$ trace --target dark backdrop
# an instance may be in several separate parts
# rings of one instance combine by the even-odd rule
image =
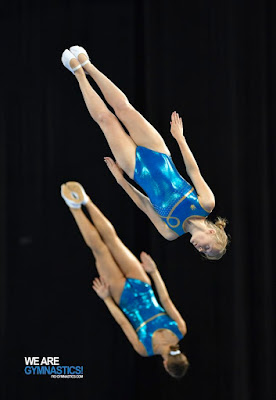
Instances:
[[[240,400],[259,399],[272,400],[275,375],[274,341],[275,333],[272,284],[274,275],[272,267],[274,209],[272,201],[272,191],[275,185],[275,83],[276,10],[274,1],[197,0],[193,1],[92,0],[44,2],[16,0],[1,6],[1,163],[1,263],[2,399],[122,399],[167,399],[171,398]],[[170,113],[175,109],[184,117],[187,139],[199,163],[202,173],[215,193],[217,205],[214,214],[228,217],[232,244],[224,258],[214,263],[203,261],[184,237],[172,242],[164,240],[117,185],[104,164],[103,157],[111,153],[100,130],[89,116],[73,75],[64,68],[60,60],[62,51],[74,44],[84,45],[94,63],[124,91],[135,106],[162,134],[180,171],[185,172],[180,152],[169,131]],[[114,225],[125,244],[138,256],[141,250],[149,252],[156,261],[174,302],[187,322],[188,332],[182,346],[192,364],[184,380],[176,381],[166,374],[158,357],[143,359],[135,353],[101,301],[91,289],[91,282],[96,273],[92,256],[82,240],[69,212],[60,196],[60,184],[68,180],[78,180]],[[24,356],[59,356],[62,365],[84,365],[84,380],[53,380],[46,376],[24,376]]]

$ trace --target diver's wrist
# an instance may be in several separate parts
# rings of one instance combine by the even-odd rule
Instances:
[[[113,302],[113,300],[111,296],[112,295],[109,295],[101,299],[106,303],[109,303],[110,301]]]
[[[176,139],[179,145],[182,145],[180,144],[185,145],[187,144],[185,137],[184,138],[183,133],[181,136]]]

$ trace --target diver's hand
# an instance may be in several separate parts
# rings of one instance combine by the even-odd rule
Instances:
[[[183,124],[182,119],[176,111],[175,111],[171,114],[171,118],[170,125],[171,123],[171,128],[170,130],[172,135],[177,141],[182,139],[183,137]]]
[[[142,253],[141,251],[140,257],[142,266],[147,273],[151,274],[157,271],[157,267],[155,263],[151,257],[147,253],[143,251]]]
[[[104,157],[104,160],[107,166],[115,178],[117,182],[118,183],[120,184],[124,179],[123,175],[124,173],[122,169],[112,158],[108,157]]]
[[[99,297],[103,300],[108,297],[110,297],[110,293],[109,286],[104,280],[102,277],[98,277],[100,278],[96,278],[93,280],[93,284],[92,287]]]

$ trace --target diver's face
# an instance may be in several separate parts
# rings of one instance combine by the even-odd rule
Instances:
[[[213,256],[219,251],[216,247],[215,240],[215,231],[212,229],[210,229],[204,232],[197,232],[193,234],[190,240],[190,243],[201,253],[205,254],[206,255]]]

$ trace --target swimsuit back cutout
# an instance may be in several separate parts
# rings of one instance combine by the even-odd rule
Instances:
[[[186,233],[184,229],[184,224],[188,218],[194,216],[207,217],[210,213],[203,208],[199,202],[197,194],[195,190],[178,172],[170,156],[149,149],[141,146],[137,146],[136,151],[136,162],[134,174],[134,180],[147,194],[155,210],[168,226],[180,236]]]
[[[180,341],[183,337],[183,334],[179,331],[177,323],[168,316],[163,308],[159,304],[150,285],[137,279],[128,278],[126,280],[124,289],[122,293],[119,306],[127,317],[135,330],[139,339],[143,344],[149,357],[154,355],[152,344],[152,339],[153,333],[159,329],[168,329],[174,333]]]

